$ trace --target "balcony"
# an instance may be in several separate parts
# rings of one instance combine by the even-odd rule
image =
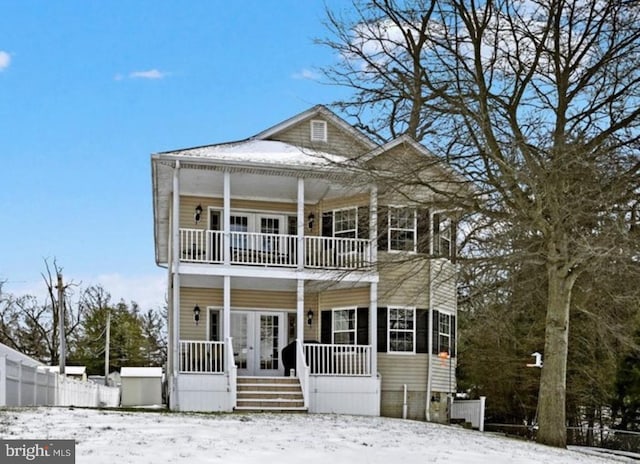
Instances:
[[[298,237],[294,235],[242,232],[230,232],[228,240],[230,245],[230,265],[245,265],[287,267],[293,268],[298,267]],[[371,248],[369,240],[363,239],[305,236],[303,241],[304,251],[304,267],[318,269],[354,270],[368,268],[371,263]],[[224,232],[220,231],[181,228],[179,232],[180,240],[180,261],[189,263],[224,264]]]

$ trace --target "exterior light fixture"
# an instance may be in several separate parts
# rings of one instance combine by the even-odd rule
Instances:
[[[313,318],[314,314],[312,310],[309,310],[307,314],[307,323],[308,325],[312,325],[313,322]]]
[[[308,219],[308,227],[309,229],[313,229],[315,218],[315,216],[313,212],[311,212],[308,216],[307,221]]]
[[[203,210],[202,206],[199,204],[195,209],[194,219],[196,224],[198,224],[201,218],[201,213],[202,215]]]
[[[200,318],[200,311],[201,313],[200,307],[196,304],[197,305],[193,308],[194,320],[196,325],[198,325]]]

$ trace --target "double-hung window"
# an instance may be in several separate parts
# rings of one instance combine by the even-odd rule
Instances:
[[[352,345],[356,344],[357,314],[356,308],[348,308],[346,309],[337,309],[333,310],[333,318],[332,316],[333,324],[332,331],[334,344],[348,344]]]
[[[416,316],[416,312],[415,308],[397,307],[388,307],[388,319],[387,323],[388,331],[388,347],[387,351],[390,353],[415,353]]]
[[[357,238],[357,208],[345,209],[334,211],[334,237],[347,238]]]
[[[440,313],[439,317],[438,338],[438,345],[439,353],[445,352],[450,355],[452,353],[451,338],[451,316],[447,314]]]
[[[388,223],[389,239],[389,251],[405,251],[416,252],[416,229],[417,225],[415,208],[405,207],[389,207]]]

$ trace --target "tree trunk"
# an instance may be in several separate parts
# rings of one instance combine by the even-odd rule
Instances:
[[[574,279],[557,264],[550,263],[547,270],[548,278],[548,292],[546,322],[544,357],[540,383],[538,406],[539,410],[539,428],[537,436],[537,441],[542,444],[559,447],[566,447],[566,380],[568,347],[569,313],[571,294]]]

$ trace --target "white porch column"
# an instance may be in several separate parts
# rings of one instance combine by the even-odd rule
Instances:
[[[230,327],[230,318],[231,296],[231,287],[230,276],[226,275],[223,278],[223,340],[227,340],[231,336]]]
[[[305,255],[304,244],[304,230],[305,225],[304,216],[304,201],[305,195],[304,182],[304,178],[298,178],[297,193],[297,269],[301,271],[304,267],[304,259]]]
[[[304,340],[304,326],[305,322],[304,317],[304,279],[297,279],[297,307],[296,330],[296,338],[302,343]]]
[[[230,171],[224,171],[223,178],[223,238],[224,260],[224,265],[228,266],[230,263],[231,254],[230,225]]]
[[[377,297],[377,282],[370,283],[370,310],[369,319],[370,323],[369,330],[369,339],[372,347],[371,364],[371,374],[374,379],[377,375],[377,306],[378,302]],[[377,217],[377,186],[372,186],[370,192],[369,216],[370,246],[370,253],[372,269],[377,269],[377,241],[378,233],[377,226],[378,222]]]
[[[305,255],[304,242],[305,223],[304,218],[304,199],[305,195],[303,178],[298,178],[297,193],[297,269],[301,272],[304,268],[304,259]],[[304,340],[304,279],[297,279],[297,286],[296,338],[302,343]]]
[[[180,312],[180,265],[179,261],[180,255],[179,231],[180,205],[180,162],[176,161],[174,166],[173,179],[172,210],[170,233],[171,247],[168,267],[172,276],[172,309],[171,313],[172,317],[172,337],[171,341],[172,355],[171,363],[172,367],[172,380],[171,409],[178,409],[177,378],[179,366]]]

